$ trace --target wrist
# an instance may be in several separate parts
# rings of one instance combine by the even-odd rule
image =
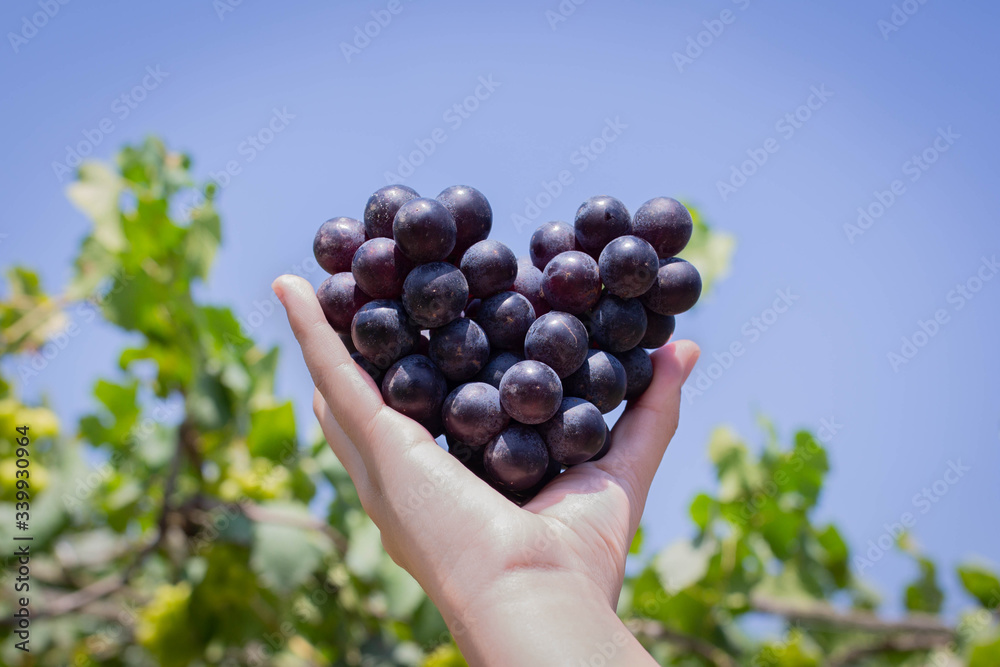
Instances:
[[[508,572],[483,590],[471,592],[460,599],[438,604],[455,640],[472,667],[506,666],[514,664],[525,667],[563,665],[579,666],[602,665],[656,665],[652,659],[617,616],[605,592],[584,576],[568,571],[548,569],[528,569]]]

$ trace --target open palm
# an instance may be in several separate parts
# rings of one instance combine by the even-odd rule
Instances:
[[[696,345],[688,341],[675,342],[653,353],[654,380],[638,402],[631,404],[612,430],[613,447],[601,461],[573,466],[549,484],[522,509],[503,497],[440,447],[422,426],[386,406],[372,379],[353,362],[346,348],[327,322],[310,284],[299,277],[281,276],[273,287],[284,305],[316,387],[314,408],[327,440],[356,485],[363,506],[380,529],[384,546],[392,558],[415,577],[440,608],[453,610],[450,627],[470,625],[462,610],[474,608],[471,599],[494,589],[508,574],[528,570],[551,570],[568,576],[614,607],[621,589],[627,552],[636,531],[654,474],[677,425],[680,388],[700,354]]]

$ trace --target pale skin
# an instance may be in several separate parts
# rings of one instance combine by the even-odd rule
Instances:
[[[677,426],[681,387],[697,360],[700,349],[690,341],[676,341],[653,353],[654,380],[639,401],[629,407],[612,430],[612,450],[600,461],[571,467],[522,508],[508,501],[436,444],[424,427],[385,406],[373,381],[353,360],[324,317],[312,286],[302,278],[282,275],[272,286],[284,307],[316,387],[313,407],[329,444],[356,485],[363,507],[378,527],[387,553],[417,580],[441,612],[469,664],[478,667],[581,665],[657,665],[614,613],[623,581],[626,556],[639,524],[653,477]]]

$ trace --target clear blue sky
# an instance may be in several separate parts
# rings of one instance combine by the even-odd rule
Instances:
[[[403,1],[388,15],[389,0],[355,3],[186,0],[172,3],[68,2],[31,38],[0,44],[6,157],[0,164],[4,206],[0,263],[40,267],[48,289],[59,291],[87,222],[66,202],[54,164],[96,127],[108,130],[93,154],[108,159],[119,145],[155,133],[196,157],[196,172],[206,177],[233,162],[241,170],[221,192],[225,244],[204,298],[232,304],[242,318],[269,311],[270,280],[304,264],[318,223],[334,215],[360,216],[366,199],[421,141],[427,154],[405,182],[431,197],[449,184],[468,183],[484,191],[495,207],[494,235],[524,254],[531,229],[518,231],[511,218],[565,169],[573,179],[537,220],[570,219],[580,201],[596,193],[614,194],[633,210],[652,195],[674,195],[696,203],[713,224],[739,238],[732,275],[696,313],[680,318],[678,332],[703,346],[702,370],[738,340],[747,351],[683,409],[682,425],[655,483],[645,517],[652,546],[688,534],[687,503],[696,491],[714,486],[704,444],[714,424],[731,423],[757,443],[756,412],[771,416],[784,434],[831,419],[842,426],[829,443],[833,468],[821,515],[838,520],[858,552],[906,512],[915,514],[914,537],[947,567],[973,553],[999,561],[1000,463],[1000,276],[976,286],[982,259],[1000,256],[996,66],[1000,50],[994,34],[1000,8],[991,2],[928,2],[891,33],[878,26],[892,19],[893,2],[765,3],[758,0],[669,3],[588,0],[563,21],[551,23],[558,1],[486,3]],[[113,364],[123,339],[91,323],[28,389],[47,393],[67,421],[87,410],[90,385]],[[284,346],[279,391],[299,401],[301,422],[312,427],[308,376],[280,314],[255,319],[258,339]],[[910,361],[894,369],[887,358],[941,309],[948,318]],[[863,573],[884,591],[896,591],[915,571],[892,555]],[[844,229],[897,181],[893,203],[851,243]],[[913,497],[945,476],[951,460],[969,467],[927,510]],[[20,32],[38,3],[18,0],[0,9],[2,32]],[[718,183],[730,179],[733,166],[766,153],[767,161],[723,198]],[[343,52],[374,12],[392,18],[362,50]],[[751,319],[765,317],[781,289],[798,299],[763,332]],[[274,140],[258,149],[245,141],[271,123],[277,109]],[[603,133],[614,140],[592,159],[577,151]],[[679,66],[676,56],[708,29],[700,54]],[[972,279],[972,300],[951,291]],[[143,84],[130,105],[115,99]]]

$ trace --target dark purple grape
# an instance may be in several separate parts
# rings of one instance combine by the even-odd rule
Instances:
[[[403,253],[416,263],[436,262],[445,260],[455,247],[457,230],[455,221],[448,209],[435,199],[418,198],[412,199],[401,206],[396,214],[393,224],[393,237]]]
[[[472,245],[464,254],[461,259],[460,267],[468,282],[470,295],[477,298],[485,298],[510,289],[517,276],[518,269],[515,254],[504,244],[495,240],[483,240]]]
[[[484,464],[489,475],[499,487],[512,491],[524,491],[536,485],[544,476],[548,467],[549,459],[545,444],[537,432],[532,428],[519,424],[512,424],[486,445],[484,453]]]
[[[509,425],[510,418],[501,406],[499,391],[493,386],[479,382],[472,382],[460,386],[449,394],[445,400],[442,412],[445,429],[448,435],[470,447],[479,447],[486,444]]]
[[[317,298],[328,322],[339,333],[350,332],[352,319],[361,307],[373,300],[359,288],[350,272],[341,272],[328,277],[317,290]]]
[[[632,298],[640,296],[650,288],[655,280],[659,264],[656,252],[648,242],[635,236],[623,236],[613,240],[605,247],[600,256],[599,263],[601,277],[608,292],[622,298]]]
[[[351,270],[360,287],[374,299],[397,299],[401,296],[404,280],[414,267],[414,263],[402,253],[393,239],[380,237],[364,242],[354,256]]]
[[[599,410],[592,404],[580,398],[571,397],[563,399],[557,411],[552,418],[538,426],[538,431],[545,442],[550,457],[565,465],[573,465],[587,461],[599,452],[605,441],[607,427]]]
[[[675,256],[685,248],[692,235],[693,225],[691,215],[683,204],[674,199],[666,197],[658,197],[645,202],[637,211],[632,222],[632,234],[649,242],[655,250],[659,258],[664,259]]]
[[[544,271],[543,284],[543,292],[546,300],[553,310],[577,314],[583,313],[597,304],[601,294],[601,279],[597,262],[583,251],[568,251],[558,255],[549,262]]]
[[[535,313],[529,301],[523,296],[515,292],[503,292],[483,300],[475,320],[487,334],[492,348],[522,350],[528,328],[535,319]]]
[[[523,506],[532,500],[538,493],[561,473],[563,466],[561,464],[550,457],[548,465],[544,474],[540,480],[534,486],[523,492],[508,492],[503,494],[520,506]]]
[[[637,400],[651,384],[653,377],[653,365],[649,355],[642,347],[636,347],[628,351],[615,355],[621,363],[626,373],[627,386],[624,398],[628,401]]]
[[[620,361],[609,353],[599,350],[588,350],[586,359],[579,369],[563,381],[564,396],[581,398],[595,405],[602,414],[607,414],[619,406],[624,399],[627,387],[627,378],[625,370]]]
[[[437,328],[459,318],[468,301],[468,284],[462,272],[452,265],[444,262],[435,262],[418,266],[409,274],[404,282],[403,295],[403,303],[410,316],[421,326],[427,328]]]
[[[356,348],[350,334],[350,325],[345,332],[338,332],[338,337],[339,335],[341,341],[344,345],[348,352],[352,353],[357,352]]]
[[[517,353],[506,351],[501,351],[493,354],[487,364],[474,379],[476,382],[483,382],[499,389],[500,383],[504,374],[515,364],[524,361],[524,357]]]
[[[419,193],[405,185],[396,184],[383,187],[372,194],[367,203],[364,214],[364,226],[369,240],[380,237],[393,238],[393,224],[395,216],[401,206],[412,199],[419,198]]]
[[[568,223],[560,221],[552,221],[544,224],[537,228],[533,234],[529,243],[529,253],[532,264],[540,270],[544,270],[549,261],[557,255],[565,252],[579,249],[574,228]]]
[[[541,362],[552,368],[560,378],[566,378],[580,368],[587,356],[589,341],[586,329],[582,322],[574,316],[567,313],[554,311],[537,318],[529,329],[525,339],[525,358]]]
[[[523,257],[518,260],[517,269],[517,276],[513,285],[512,290],[526,297],[532,305],[537,318],[551,310],[545,298],[542,288],[543,272],[534,266],[529,258]]]
[[[630,214],[622,202],[610,196],[597,196],[587,199],[578,209],[575,218],[574,225],[576,238],[583,250],[595,258],[599,256],[607,244],[615,238],[630,234]]]
[[[432,424],[439,418],[447,390],[447,383],[440,371],[429,358],[422,355],[411,355],[402,358],[391,366],[386,372],[381,385],[382,395],[387,406],[418,422]]]
[[[452,438],[448,437],[447,440],[449,453],[457,459],[468,469],[479,478],[492,484],[492,482],[485,470],[484,459],[484,447],[471,447],[463,443]]]
[[[355,253],[365,240],[365,229],[361,222],[352,218],[344,217],[338,217],[326,221],[320,227],[314,239],[313,249],[315,257],[319,265],[330,274],[345,272],[351,270],[351,262]]]
[[[453,217],[457,226],[456,242],[451,258],[455,264],[460,260],[464,252],[474,244],[488,238],[492,225],[492,209],[487,199],[481,192],[469,186],[455,185],[444,190],[435,198],[446,207]]]
[[[600,461],[610,450],[612,442],[611,429],[606,424],[606,434],[604,443],[599,451],[588,461],[591,462]]]
[[[481,327],[471,320],[464,318],[460,318],[431,332],[428,356],[432,359],[449,381],[455,382],[468,380],[482,370],[490,358],[490,349],[487,337]]]
[[[388,300],[375,300],[363,306],[354,317],[351,328],[352,339],[358,352],[377,367],[383,369],[387,368],[400,358],[411,353],[414,349],[420,336],[419,331],[410,321],[404,308],[399,302]]]
[[[555,371],[541,362],[526,360],[513,365],[504,375],[501,381],[499,391],[503,408],[513,419],[524,424],[539,424],[551,418],[558,409],[563,396],[563,390],[561,382]]]
[[[676,315],[684,312],[694,306],[700,296],[702,285],[700,274],[692,264],[680,258],[661,259],[656,281],[649,291],[641,297],[643,304],[650,310],[662,315]]]
[[[605,294],[589,314],[590,325],[589,330],[592,339],[602,349],[614,352],[621,352],[635,347],[645,334],[647,323],[645,310],[638,299],[622,299],[611,294]]]
[[[350,356],[374,381],[379,386],[384,376],[384,371],[378,368],[366,359],[358,352],[352,352]]]
[[[641,348],[652,349],[659,348],[667,343],[674,332],[676,321],[674,315],[661,315],[650,310],[646,309],[647,325],[645,334],[639,344]]]

